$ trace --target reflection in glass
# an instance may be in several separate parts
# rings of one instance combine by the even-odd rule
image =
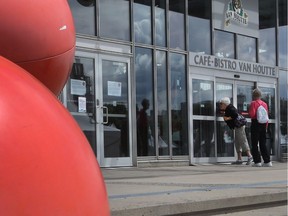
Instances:
[[[276,58],[275,41],[275,29],[273,28],[269,28],[271,29],[264,29],[260,30],[259,41],[259,63],[262,63],[268,65],[274,66],[276,62]]]
[[[125,0],[99,0],[100,22],[100,33],[99,33],[101,37],[105,37],[117,39],[121,40],[130,41],[130,23],[129,18],[130,20],[129,13],[130,15],[129,5],[129,1]]]
[[[166,56],[166,52],[158,51],[156,51],[157,77],[157,104],[158,112],[157,111],[158,118],[158,140],[159,154],[160,156],[165,155],[169,155],[169,129],[168,114],[168,110],[167,103],[168,105],[167,96],[167,77]]]
[[[249,118],[250,118],[249,114],[249,110],[250,104],[252,100],[252,96],[253,86],[238,84],[237,87],[237,107],[236,107],[239,113],[243,115],[244,117]]]
[[[275,119],[275,88],[263,87],[260,86],[259,89],[261,90],[262,94],[262,95],[261,99],[267,103],[268,107],[269,115],[269,119]]]
[[[187,127],[187,112],[186,89],[186,72],[185,68],[186,64],[185,56],[180,54],[172,53],[171,52],[170,59],[171,83],[171,107],[172,129],[172,144],[176,147],[173,147],[173,155],[188,155],[188,150]]]
[[[103,106],[108,107],[108,123],[104,125],[104,157],[129,157],[129,141],[128,137],[129,133],[128,118],[128,81],[127,79],[128,67],[127,63],[107,60],[102,60],[103,98]],[[107,118],[107,116],[104,116],[103,123]]]
[[[215,42],[215,51],[214,49],[215,56],[225,58],[230,58],[234,59],[235,58],[234,41],[234,35],[235,34],[222,31],[215,30],[214,36]]]
[[[276,1],[266,0],[260,0],[259,3],[259,51],[258,49],[259,55],[259,63],[261,63],[270,65],[275,66],[276,64],[276,38],[275,34],[276,16]]]
[[[287,62],[288,54],[287,50],[288,46],[287,41],[288,36],[287,15],[287,0],[278,0],[279,19],[279,23],[278,34],[279,34],[278,38],[279,46],[278,45],[279,53],[279,66],[282,67],[287,68],[288,66]]]
[[[94,113],[94,90],[95,92],[94,85],[94,59],[76,57],[72,69],[69,80],[67,83],[67,107],[71,113],[72,112]],[[79,97],[86,97],[86,110],[85,107],[79,107]]]
[[[237,58],[241,60],[247,61],[256,62],[256,40],[255,38],[247,37],[242,35],[238,35],[237,38],[237,46],[238,56]]]
[[[152,42],[152,37],[151,30],[152,32],[151,21],[151,0],[134,0],[133,9],[134,28],[135,42],[138,43],[151,44]]]
[[[143,48],[135,47],[135,63],[136,85],[136,101],[137,123],[137,150],[138,156],[148,156],[156,154],[155,150],[155,146],[154,137],[155,137],[154,128],[155,123],[154,122],[153,85],[153,79],[152,50]],[[141,125],[144,120],[146,125],[147,130],[143,131]],[[149,102],[149,106],[147,109],[147,100]]]
[[[273,123],[269,123],[266,133],[266,143],[267,149],[270,155],[275,155],[275,124]]]
[[[259,86],[260,91],[261,89],[262,95],[261,99],[265,102],[267,103],[268,107],[269,115],[269,119],[275,119],[275,88],[263,87]],[[268,128],[266,132],[266,145],[268,150],[271,155],[274,155],[275,153],[275,124],[273,123],[269,123]]]
[[[166,0],[155,0],[155,44],[158,46],[166,47],[166,17],[165,13],[166,7]]]
[[[81,4],[80,4],[78,0],[69,0],[68,3],[70,7],[72,14],[74,18],[74,22],[75,28],[77,33],[90,35],[94,35],[96,34],[95,25],[95,7],[93,4],[89,6],[85,6]]]
[[[281,71],[280,69],[279,74],[279,88],[280,108],[280,149],[281,153],[288,153],[288,138],[287,131],[288,133],[287,124],[288,120],[287,113],[288,107],[287,109],[288,101],[288,91],[287,93],[288,85],[288,76],[286,71]]]
[[[194,153],[194,157],[214,157],[215,155],[215,144],[214,125],[214,121],[202,120],[194,120],[193,123],[193,137]]]
[[[217,130],[217,156],[220,157],[233,157],[234,155],[234,131],[230,129],[224,121],[219,121],[216,126]]]
[[[72,114],[86,136],[93,150],[96,155],[96,131],[95,108],[95,94],[94,75],[95,73],[94,68],[95,66],[94,59],[76,57],[72,69],[71,73],[70,78],[67,83],[67,108]]]
[[[193,114],[196,115],[204,115],[213,116],[214,114],[214,98],[213,94],[214,94],[213,90],[214,86],[212,81],[193,79],[192,82],[193,94],[192,98],[193,102]]]
[[[233,104],[233,85],[228,83],[216,83],[216,113],[217,117],[221,116],[221,117],[223,116],[220,111],[220,107],[219,102],[223,97],[229,97],[232,104]]]
[[[288,32],[287,34],[288,30],[287,24],[286,26],[283,26],[279,27],[279,60],[279,66],[285,68],[287,68],[288,66],[287,61],[288,63],[287,57],[288,59],[288,54],[287,50],[288,44],[287,45]]]
[[[170,47],[172,48],[184,50],[185,48],[185,15],[185,0],[170,0],[169,3],[169,7],[170,33]]]
[[[211,54],[211,41],[210,26],[211,12],[210,14],[211,8],[211,1],[209,0],[190,0],[188,1],[189,27],[189,51],[193,52],[197,52],[203,54]]]

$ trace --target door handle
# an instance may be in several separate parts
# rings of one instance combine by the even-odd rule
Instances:
[[[104,106],[96,106],[96,109],[101,109],[103,114],[102,121],[98,121],[95,123],[100,124],[108,124],[109,119],[108,118],[108,107]],[[103,118],[105,114],[105,121],[103,121]]]
[[[106,116],[106,121],[103,121],[102,125],[103,124],[108,124],[109,119],[108,118],[108,107],[104,106],[102,107],[103,111],[103,117],[104,115],[104,110],[106,110],[105,114]]]

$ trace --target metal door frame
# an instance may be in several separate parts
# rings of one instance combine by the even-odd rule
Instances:
[[[278,105],[278,101],[277,103],[278,96],[277,87],[276,83],[270,83],[258,82],[257,84],[257,88],[258,86],[261,90],[261,87],[273,88],[275,92],[275,97],[274,101],[275,105],[275,119],[271,119],[270,118],[269,123],[274,123],[275,125],[275,133],[274,148],[275,155],[270,155],[271,160],[280,160],[278,159],[282,156],[278,155],[280,154],[279,132],[280,128],[279,119],[279,115],[277,115]]]
[[[215,98],[216,96],[216,84],[220,82],[232,84],[233,106],[237,108],[237,103],[238,105],[237,98],[237,86],[242,84],[245,85],[249,86],[254,87],[254,82],[250,81],[240,80],[232,79],[228,79],[220,78],[216,77],[215,82]],[[217,162],[227,162],[232,160],[232,161],[237,159],[237,153],[234,145],[234,157],[217,157],[217,155],[216,154]],[[216,117],[216,113],[215,112],[216,121],[225,121],[220,117]],[[247,160],[248,159],[246,155],[244,154],[242,157],[243,161]],[[247,122],[251,122],[251,118],[247,118]],[[251,149],[251,143],[249,143],[250,147]],[[217,148],[217,142],[216,144],[216,150]],[[215,130],[217,126],[216,124],[215,128]],[[215,102],[216,104],[216,99]],[[217,132],[216,135],[217,137]]]
[[[115,55],[99,54],[95,60],[97,59],[96,67],[95,72],[96,70],[95,83],[95,97],[96,95],[95,101],[99,101],[96,114],[98,122],[99,122],[96,126],[96,130],[98,134],[97,139],[96,137],[97,143],[97,157],[101,167],[105,167],[132,166],[132,129],[131,124],[132,126],[131,103],[131,93],[130,95],[131,87],[131,83],[129,77],[130,77],[131,59],[130,57],[117,56]],[[129,128],[128,130],[130,131],[128,139],[129,145],[129,157],[116,157],[106,158],[104,155],[104,124],[99,123],[103,120],[103,98],[102,75],[102,61],[104,60],[117,61],[127,63],[127,71],[128,93],[128,115],[129,123],[128,121]]]
[[[128,92],[128,107],[129,131],[130,131],[128,139],[129,145],[129,157],[121,158],[104,158],[104,150],[103,146],[104,140],[104,132],[102,124],[96,124],[95,134],[96,140],[96,154],[97,160],[101,168],[102,167],[106,167],[127,166],[132,166],[132,157],[133,159],[132,150],[132,129],[131,124],[132,126],[131,103],[131,83],[130,79],[131,67],[131,57],[126,57],[114,55],[102,54],[96,53],[92,51],[75,51],[75,57],[80,57],[94,59],[95,64],[94,68],[95,74],[94,78],[95,88],[95,95],[94,99],[96,104],[95,109],[96,117],[96,121],[99,121],[99,119],[103,119],[103,115],[99,114],[98,110],[101,104],[103,105],[103,99],[101,95],[99,98],[99,94],[102,94],[102,79],[101,75],[102,71],[102,60],[113,60],[127,63],[128,67],[127,70]],[[67,106],[66,86],[65,86],[62,93],[61,97],[64,105]],[[99,101],[100,98],[102,101]]]

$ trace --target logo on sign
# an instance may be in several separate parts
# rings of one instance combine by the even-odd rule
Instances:
[[[225,26],[229,26],[231,23],[231,21],[233,21],[239,24],[244,25],[248,25],[248,15],[244,10],[242,6],[242,4],[241,0],[233,0],[228,3],[228,5],[227,10],[225,14]]]

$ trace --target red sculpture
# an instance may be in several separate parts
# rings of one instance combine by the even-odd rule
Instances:
[[[58,95],[67,81],[73,60],[75,44],[75,31],[72,17],[69,6],[66,0],[51,0],[47,1],[23,0],[11,0],[1,4],[0,11],[1,16],[0,23],[0,54],[28,71],[43,83],[54,93]]]
[[[33,0],[11,0],[0,6],[0,55],[4,56],[0,58],[0,174],[0,215],[11,216],[27,215],[32,216],[48,216],[52,215],[71,216],[95,215],[102,216],[110,216],[107,194],[102,174],[94,154],[85,136],[66,108],[58,101],[56,96],[61,90],[69,75],[74,56],[75,36],[72,17],[66,0],[37,1]]]

